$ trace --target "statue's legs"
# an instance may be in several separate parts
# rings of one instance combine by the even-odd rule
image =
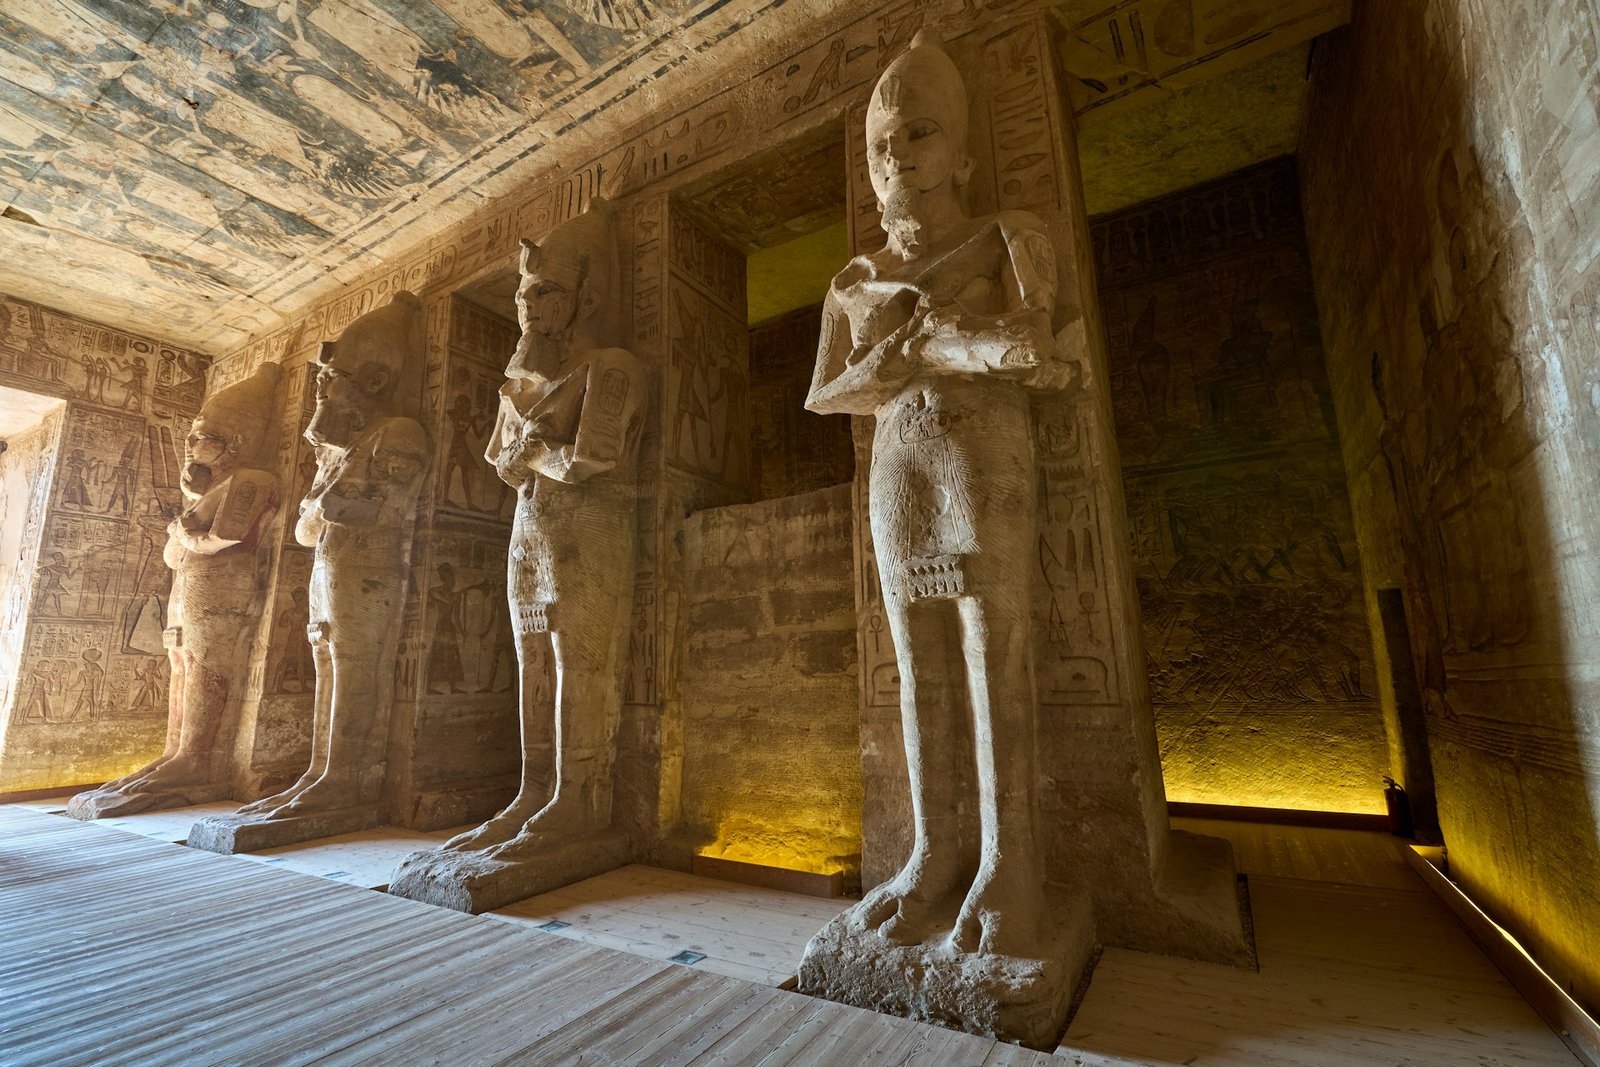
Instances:
[[[552,798],[522,826],[517,836],[489,853],[496,859],[514,862],[530,858],[554,836],[575,836],[599,831],[610,827],[612,803],[612,769],[621,695],[615,665],[626,628],[618,625],[586,626],[576,625],[549,633],[554,664],[556,775]],[[613,623],[621,620],[622,611],[611,611]]]
[[[452,850],[475,850],[488,848],[510,840],[520,832],[524,824],[550,800],[547,771],[550,755],[551,722],[554,716],[551,641],[549,633],[517,630],[515,640],[520,669],[519,690],[521,749],[521,775],[518,793],[508,806],[481,826],[451,838],[443,847]]]
[[[952,944],[964,950],[1024,956],[1035,943],[1042,904],[1042,884],[1035,839],[1033,806],[1035,697],[1030,626],[1026,589],[1019,587],[959,599],[963,653],[973,722],[981,835],[979,867],[952,933]]]
[[[308,768],[296,782],[284,791],[243,806],[239,810],[238,815],[267,814],[291,802],[320,778],[327,768],[333,685],[333,663],[327,623],[314,623],[307,626],[308,639],[311,645],[315,682],[311,756]]]
[[[320,773],[291,800],[287,808],[294,814],[344,807],[376,798],[376,790],[363,790],[364,779],[382,770],[384,754],[382,740],[386,733],[388,708],[382,678],[383,672],[395,669],[383,633],[372,634],[366,627],[342,626],[335,622],[325,657],[332,675],[325,729],[320,722],[316,737],[327,739],[319,750],[315,748],[311,773],[316,773],[320,759]],[[319,656],[318,690],[322,690],[323,664]]]
[[[940,905],[959,893],[970,870],[970,860],[961,854],[962,831],[956,790],[962,777],[956,761],[965,748],[960,738],[965,729],[965,717],[954,660],[953,605],[947,600],[909,600],[900,594],[885,595],[885,608],[896,651],[901,691],[901,711],[914,822],[914,841],[910,856],[896,876],[870,891],[856,908],[868,927],[876,927],[886,936],[905,943],[921,940]],[[893,588],[885,575],[885,589]]]

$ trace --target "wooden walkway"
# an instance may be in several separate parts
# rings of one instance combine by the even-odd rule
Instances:
[[[1190,1064],[1200,1067],[1385,1067],[1420,1065],[1488,1067],[1576,1067],[1578,1060],[1499,972],[1402,858],[1400,841],[1382,833],[1176,818],[1175,827],[1232,839],[1239,869],[1248,875],[1260,970],[1255,972],[1108,948],[1062,1044],[1078,1054],[1098,1054],[1115,1063]]]
[[[793,969],[804,939],[842,905],[642,867],[625,868],[484,916],[466,916],[366,890],[391,849],[415,844],[396,838],[322,843],[296,860],[321,877],[254,860],[193,851],[174,844],[166,823],[149,822],[147,837],[16,806],[0,807],[0,1065],[411,1064],[661,1064],[974,1065],[1284,1067],[1573,1067],[1577,1060],[1506,983],[1400,858],[1397,843],[1385,835],[1186,821],[1186,828],[1232,837],[1251,885],[1261,970],[1252,972],[1108,949],[1061,1047],[1054,1057],[774,989]],[[668,961],[686,949],[693,967]]]
[[[464,915],[327,880],[15,807],[0,807],[0,1059],[7,1066],[128,1065],[491,1064],[780,1064],[1060,1065],[1060,1058],[548,934],[499,919]]]

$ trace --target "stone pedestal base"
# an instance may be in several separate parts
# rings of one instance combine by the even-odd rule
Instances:
[[[395,870],[388,893],[464,912],[481,913],[609,871],[631,861],[628,839],[621,831],[609,831],[556,841],[527,853],[528,858],[511,862],[492,858],[484,852],[435,849],[412,854]]]
[[[207,784],[173,790],[130,793],[103,788],[86,791],[73,797],[67,806],[66,813],[69,817],[85,821],[207,803],[227,798],[232,788],[226,784]]]
[[[190,830],[185,843],[190,847],[225,854],[250,852],[372,828],[381,824],[381,807],[375,803],[287,817],[233,814],[207,817],[196,822]]]
[[[1052,894],[1046,908],[1046,928],[1041,931],[1036,958],[960,952],[951,947],[946,936],[916,944],[900,945],[860,926],[853,908],[832,921],[808,942],[799,973],[799,992],[843,1003],[1047,1050],[1055,1048],[1081,975],[1094,950],[1094,928],[1089,902],[1076,896]]]

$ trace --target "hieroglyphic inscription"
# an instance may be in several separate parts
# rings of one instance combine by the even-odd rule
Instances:
[[[744,256],[710,233],[684,210],[678,208],[670,212],[670,233],[668,243],[672,268],[699,287],[705,294],[735,315],[743,315],[746,299],[746,268]]]
[[[668,362],[663,393],[666,422],[666,453],[668,461],[681,469],[731,485],[746,485],[749,464],[747,354],[749,333],[743,320],[714,302],[694,286],[680,283],[671,285]]]
[[[1055,207],[1060,198],[1054,155],[1056,144],[1045,100],[1050,87],[1046,69],[1051,60],[1043,37],[1031,26],[1022,26],[984,44],[984,70],[997,80],[985,100],[997,201],[1007,209],[1033,209]]]
[[[642,198],[635,208],[633,224],[634,234],[634,254],[631,259],[633,279],[633,334],[636,344],[653,347],[662,341],[664,334],[663,288],[665,281],[665,254],[667,199],[663,196]]]
[[[183,437],[204,391],[209,360],[200,355],[7,297],[0,299],[0,382],[17,389],[67,399],[58,446],[34,483],[38,500],[27,521],[37,548],[31,585],[23,596],[8,595],[4,609],[7,629],[28,636],[9,653],[18,683],[13,693],[13,721],[44,725],[85,724],[71,736],[43,743],[44,734],[6,733],[0,763],[48,777],[57,753],[89,752],[115,759],[120,746],[135,754],[150,741],[165,715],[166,659],[161,639],[170,574],[161,557],[167,526],[182,502],[177,483]],[[100,732],[91,725],[108,719],[148,719],[151,725],[124,733]]]
[[[1085,425],[1087,403],[1050,399],[1035,405],[1035,448],[1044,483],[1040,504],[1034,597],[1037,685],[1041,706],[1112,705],[1123,699],[1106,554],[1121,547],[1108,538],[1105,493],[1096,483],[1106,470],[1091,427]]]

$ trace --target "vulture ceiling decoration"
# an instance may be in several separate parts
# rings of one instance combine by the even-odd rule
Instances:
[[[725,86],[753,63],[800,48],[849,17],[849,5],[813,0],[29,0],[0,6],[0,291],[212,351],[229,348],[462,220],[487,201],[596,152],[608,137]],[[1118,110],[1297,42],[1345,21],[1349,0],[1136,0],[1120,3],[1074,1],[1057,7],[1067,69],[1077,75],[1074,103],[1085,121],[1113,121]]]

